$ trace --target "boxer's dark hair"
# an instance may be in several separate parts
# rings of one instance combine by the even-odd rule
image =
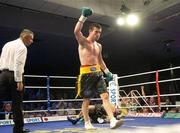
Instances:
[[[89,26],[89,30],[91,30],[95,27],[99,29],[102,29],[102,26],[100,24],[96,23],[91,23]]]

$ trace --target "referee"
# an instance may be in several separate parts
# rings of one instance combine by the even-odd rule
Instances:
[[[22,110],[23,100],[23,91],[24,87],[23,82],[23,78],[24,68],[26,60],[27,54],[27,50],[26,46],[30,46],[33,42],[34,34],[31,30],[27,29],[25,29],[20,33],[20,37],[18,39],[8,42],[3,46],[1,55],[0,60],[0,71],[1,69],[0,78],[0,105],[1,105],[3,101],[12,100],[13,120],[15,124],[14,123],[13,133],[21,133],[30,132],[28,131],[30,130],[22,128],[24,127],[24,122]]]

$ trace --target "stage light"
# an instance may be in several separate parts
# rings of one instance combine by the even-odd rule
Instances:
[[[128,15],[126,20],[128,25],[133,26],[137,25],[139,21],[139,20],[138,16],[133,14],[130,14]]]
[[[117,21],[116,21],[118,25],[122,26],[125,25],[125,19],[121,17],[117,18]]]

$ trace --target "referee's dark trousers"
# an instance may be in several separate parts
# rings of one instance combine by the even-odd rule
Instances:
[[[23,91],[17,91],[17,84],[14,79],[14,72],[12,71],[6,70],[2,70],[2,72],[0,74],[0,95],[1,107],[3,103],[2,101],[12,101],[13,118],[14,124],[13,133],[21,133],[23,129],[24,124],[23,117],[22,108],[23,102],[22,104],[23,98]],[[1,108],[2,110],[2,107]]]

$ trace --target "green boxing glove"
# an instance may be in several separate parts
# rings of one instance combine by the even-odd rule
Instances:
[[[82,7],[81,12],[81,17],[79,18],[79,22],[80,22],[84,23],[86,20],[88,16],[92,15],[93,12],[91,8],[87,7]]]
[[[82,7],[81,12],[84,17],[88,17],[88,16],[92,15],[92,9],[88,7]]]
[[[107,68],[103,71],[105,72],[106,79],[108,82],[113,80],[113,75]]]

